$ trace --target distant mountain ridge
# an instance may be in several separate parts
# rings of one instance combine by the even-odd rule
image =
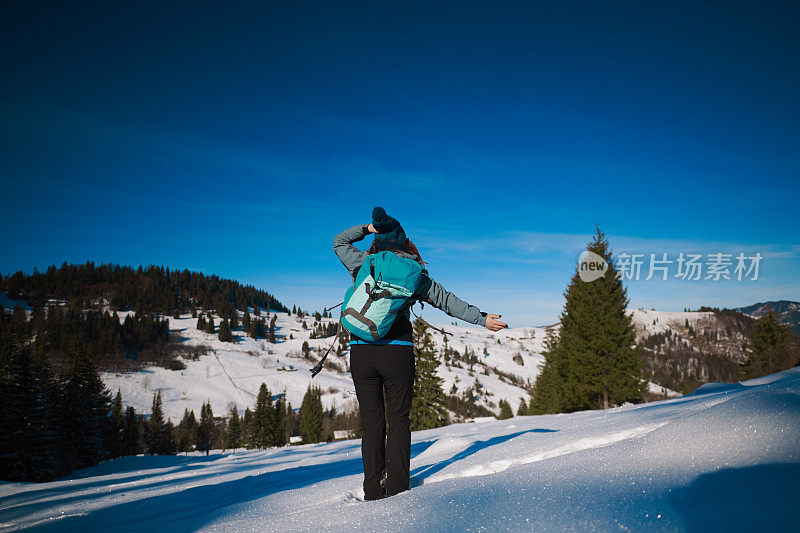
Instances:
[[[757,318],[763,315],[766,311],[768,305],[778,317],[781,323],[787,325],[800,337],[800,302],[792,301],[783,300],[779,301],[770,301],[733,309],[744,314]]]

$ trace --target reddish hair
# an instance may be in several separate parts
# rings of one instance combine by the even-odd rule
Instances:
[[[424,266],[425,262],[423,261],[419,252],[417,248],[414,244],[410,239],[406,239],[406,240],[403,246],[403,251],[405,251],[412,255],[416,256],[419,263]],[[375,246],[375,242],[374,240],[367,253],[372,254],[377,253]]]

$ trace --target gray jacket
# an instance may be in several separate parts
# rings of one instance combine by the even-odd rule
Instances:
[[[429,276],[427,270],[423,268],[423,274],[418,288],[414,297],[443,311],[450,316],[481,326],[485,326],[486,316],[478,307],[469,304],[448,291]],[[368,253],[359,249],[352,245],[370,234],[367,223],[344,230],[335,237],[333,247],[334,251],[354,279]],[[402,256],[417,260],[416,256],[403,252],[395,252]]]

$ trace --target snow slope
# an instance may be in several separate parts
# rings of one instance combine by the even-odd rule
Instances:
[[[217,336],[196,330],[196,320],[185,314],[181,319],[169,318],[171,329],[186,346],[206,345],[211,351],[195,360],[184,360],[186,369],[177,371],[152,366],[138,372],[124,373],[102,373],[102,379],[113,394],[120,390],[125,404],[134,406],[138,412],[150,413],[154,390],[161,389],[165,415],[177,423],[187,408],[198,414],[203,403],[209,400],[216,416],[226,416],[231,406],[236,404],[240,413],[253,405],[261,383],[265,383],[273,394],[284,393],[294,408],[298,408],[311,379],[310,370],[329,346],[334,338],[310,339],[310,331],[314,323],[313,317],[302,318],[277,312],[276,343],[253,339],[239,331],[234,332],[234,343],[219,342]],[[499,399],[507,399],[515,412],[522,400],[529,401],[527,386],[535,381],[543,361],[544,341],[549,328],[534,327],[505,329],[495,333],[480,327],[433,324],[448,333],[446,346],[463,354],[475,355],[477,362],[472,364],[454,360],[442,361],[437,371],[443,382],[443,391],[463,393],[470,389],[477,403],[499,414]],[[347,408],[355,403],[354,387],[349,372],[349,349],[338,358],[334,350],[328,358],[340,367],[340,372],[325,368],[313,381],[324,389],[322,400],[325,407]],[[439,353],[443,353],[445,345],[444,334],[431,329],[430,333]],[[646,327],[654,321],[647,311],[638,321],[640,311],[632,311],[639,327]],[[676,323],[683,324],[688,313],[662,313]],[[650,392],[672,396],[679,394],[651,383]],[[305,340],[313,351],[310,359],[303,358],[301,349]],[[321,319],[326,323],[335,323],[337,319]],[[284,371],[290,364],[296,371]],[[309,329],[302,329],[304,319]],[[222,321],[215,316],[217,326]]]
[[[0,483],[0,529],[29,528],[38,531],[308,531],[460,531],[467,530],[562,531],[566,530],[753,531],[797,531],[800,515],[800,368],[739,384],[709,384],[687,397],[609,410],[464,423],[412,434],[412,490],[377,502],[362,502],[359,440],[205,456],[129,457],[107,462],[58,481],[43,484]]]
[[[133,405],[139,412],[150,413],[154,391],[160,388],[166,416],[178,423],[186,407],[198,414],[203,402],[210,401],[216,416],[225,416],[232,404],[236,404],[240,412],[253,404],[261,383],[265,382],[273,394],[285,393],[288,400],[295,408],[299,407],[310,380],[310,370],[329,346],[334,338],[310,339],[310,331],[314,323],[313,316],[302,319],[283,313],[276,313],[276,343],[270,343],[263,339],[255,340],[239,331],[234,332],[234,343],[219,342],[217,336],[196,330],[196,320],[185,314],[181,319],[170,318],[170,328],[186,346],[206,345],[211,351],[195,360],[183,360],[186,369],[177,371],[152,366],[138,372],[122,373],[103,373],[101,377],[113,394],[120,389],[125,405]],[[529,400],[524,386],[529,379],[532,384],[538,374],[545,328],[524,328],[504,330],[493,334],[484,328],[436,325],[449,333],[448,345],[462,353],[476,354],[480,362],[459,368],[443,361],[437,372],[444,379],[443,390],[450,392],[454,384],[457,391],[462,392],[480,382],[476,395],[478,402],[497,412],[499,399],[506,398],[515,410],[522,399]],[[349,349],[337,358],[334,349],[328,359],[341,367],[341,372],[325,368],[313,381],[325,391],[322,400],[325,407],[346,407],[355,401],[354,387],[349,372]],[[444,346],[444,334],[431,330],[434,341],[440,351]],[[301,348],[305,340],[313,351],[310,359],[303,358]],[[497,373],[495,369],[502,373],[514,374],[519,381],[515,383]],[[522,365],[512,360],[516,354],[520,354]],[[336,319],[321,319],[326,323],[336,323]],[[290,365],[297,370],[291,371],[283,370]],[[302,329],[304,319],[309,329]]]

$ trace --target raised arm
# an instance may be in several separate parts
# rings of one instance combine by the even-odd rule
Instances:
[[[417,293],[420,299],[440,309],[450,316],[478,325],[486,327],[494,332],[508,326],[496,319],[501,316],[482,312],[479,308],[464,301],[445,289],[442,285],[433,280],[424,272]]]
[[[335,236],[333,243],[333,250],[353,277],[362,265],[366,253],[353,246],[352,244],[361,240],[370,233],[369,224],[361,224],[347,229]]]

